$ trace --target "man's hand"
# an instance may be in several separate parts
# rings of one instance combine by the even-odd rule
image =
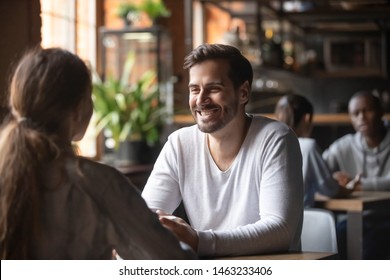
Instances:
[[[333,178],[337,181],[339,185],[345,187],[352,178],[351,177],[348,173],[342,171],[338,171],[333,173]]]
[[[360,191],[361,189],[361,181],[360,183],[361,174],[357,174],[352,180],[347,183],[345,187],[348,189],[355,191]]]
[[[198,242],[198,236],[196,231],[188,224],[182,219],[178,217],[168,214],[160,210],[157,210],[156,213],[158,214],[160,222],[162,225],[170,230],[176,235],[179,240],[186,243],[191,246],[194,251],[197,252]]]
[[[361,174],[358,174],[353,178],[347,173],[341,171],[333,173],[333,178],[337,181],[340,186],[338,197],[345,197],[352,193],[352,192],[361,190],[361,181],[360,183]]]

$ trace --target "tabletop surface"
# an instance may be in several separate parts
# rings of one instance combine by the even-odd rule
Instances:
[[[337,259],[337,254],[329,252],[286,252],[284,253],[269,254],[253,255],[245,256],[223,257],[215,258],[213,259],[222,260],[310,260],[333,259]]]
[[[390,204],[390,192],[386,191],[358,191],[352,193],[349,197],[345,198],[330,198],[319,196],[316,197],[316,207],[326,208],[331,210],[354,211],[361,211],[374,208],[375,207],[379,207],[384,204]]]

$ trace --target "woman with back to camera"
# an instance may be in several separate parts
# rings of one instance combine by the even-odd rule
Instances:
[[[192,253],[182,249],[175,236],[159,224],[158,216],[150,211],[137,190],[133,187],[128,179],[115,169],[75,155],[71,142],[80,140],[84,135],[93,111],[91,95],[91,78],[89,70],[81,59],[68,51],[57,48],[50,49],[36,49],[27,53],[20,61],[13,76],[10,87],[10,109],[12,113],[11,119],[2,126],[0,137],[0,228],[0,253],[2,259],[110,259],[114,248],[122,258],[139,259],[173,259],[193,257]]]
[[[314,112],[313,106],[310,101],[303,96],[295,94],[290,94],[282,97],[278,102],[275,109],[275,118],[285,123],[294,131],[298,138],[301,149],[302,157],[302,167],[305,190],[304,199],[304,207],[313,207],[316,192],[330,197],[343,196],[350,194],[353,190],[353,184],[352,189],[348,189],[344,186],[340,186],[333,177],[326,163],[322,158],[321,152],[315,140],[310,137],[312,129],[312,123]]]

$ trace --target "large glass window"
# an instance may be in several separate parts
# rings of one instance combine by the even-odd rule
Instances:
[[[94,69],[96,69],[96,13],[96,0],[41,0],[41,9],[42,27],[41,31],[42,37],[42,47],[46,48],[51,47],[62,47],[78,55],[88,63]],[[93,158],[97,158],[97,152],[95,132],[91,124],[82,141],[76,143],[82,155]]]

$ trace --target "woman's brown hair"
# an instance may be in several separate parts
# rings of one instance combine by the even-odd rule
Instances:
[[[305,97],[297,94],[289,94],[280,98],[275,108],[275,114],[278,120],[282,121],[295,130],[299,123],[307,113],[310,115],[310,120],[312,119],[314,112],[313,106],[309,100]]]
[[[2,127],[0,133],[0,251],[1,259],[27,259],[31,258],[30,246],[39,235],[40,221],[40,197],[45,185],[44,174],[51,162],[66,154],[73,156],[71,145],[71,139],[66,137],[68,121],[72,114],[85,98],[85,94],[90,94],[91,86],[91,78],[89,69],[79,57],[65,50],[58,48],[43,49],[37,48],[26,53],[19,62],[13,75],[10,86],[9,104],[12,117]]]

